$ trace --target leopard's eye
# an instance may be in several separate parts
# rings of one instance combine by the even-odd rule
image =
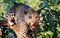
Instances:
[[[11,16],[14,16],[12,13]]]
[[[13,13],[11,13],[11,16],[15,16],[15,14]]]
[[[39,16],[36,16],[36,18],[39,18]]]
[[[32,17],[33,16],[29,16],[30,20]]]
[[[37,16],[36,15],[36,19],[39,19],[41,17]]]

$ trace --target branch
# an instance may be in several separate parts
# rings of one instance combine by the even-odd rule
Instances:
[[[8,22],[5,20],[0,20],[0,26],[7,26],[5,27],[9,26]]]

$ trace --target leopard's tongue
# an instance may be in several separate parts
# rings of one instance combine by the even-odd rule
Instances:
[[[33,29],[36,28],[34,25],[31,26]]]

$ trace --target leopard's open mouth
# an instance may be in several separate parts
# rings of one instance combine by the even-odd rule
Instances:
[[[36,29],[37,24],[35,23],[31,23],[30,26],[31,31],[32,30]]]
[[[35,29],[36,27],[37,26],[33,23],[30,24],[30,25],[32,29]]]

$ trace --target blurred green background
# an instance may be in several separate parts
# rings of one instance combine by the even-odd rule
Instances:
[[[8,11],[14,4],[14,2],[27,4],[29,6],[36,10],[39,10],[37,9],[41,8],[45,6],[45,7],[42,11],[41,9],[40,18],[40,24],[39,22],[40,26],[40,30],[38,34],[37,33],[38,38],[60,38],[60,0],[0,0],[0,20],[5,20],[6,19],[5,16],[6,11]]]

